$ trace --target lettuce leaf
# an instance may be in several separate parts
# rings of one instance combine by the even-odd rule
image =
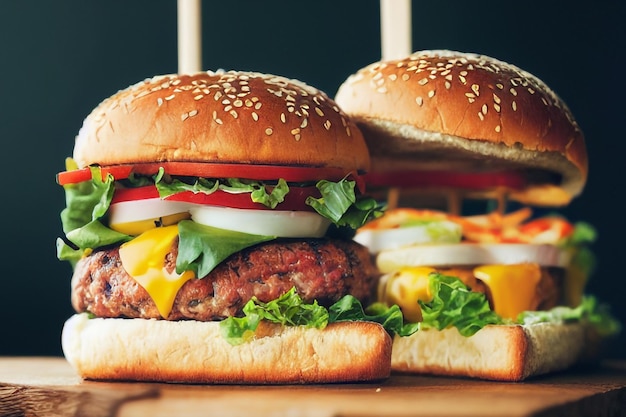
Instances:
[[[346,295],[341,299],[329,308],[330,318],[330,322],[353,321],[371,321],[381,324],[387,331],[391,335],[398,334],[401,336],[409,336],[418,330],[419,325],[414,323],[404,323],[403,315],[398,305],[393,305],[389,307],[382,303],[375,303],[371,305],[364,311],[361,303],[354,297],[350,295]]]
[[[611,336],[619,333],[622,327],[620,322],[610,314],[609,307],[605,304],[599,303],[595,296],[585,295],[580,305],[574,308],[563,306],[558,306],[546,311],[526,311],[519,314],[516,321],[518,323],[526,325],[538,323],[553,322],[567,322],[578,321],[590,324],[603,337]]]
[[[179,240],[178,253],[176,261],[176,270],[179,274],[191,269],[198,278],[205,277],[220,263],[232,254],[259,243],[275,239],[275,236],[256,235],[228,230],[207,226],[188,220],[184,220],[178,223]]]
[[[325,328],[329,321],[329,314],[327,310],[316,302],[307,305],[296,292],[294,286],[290,290],[275,300],[265,303],[260,301],[254,296],[243,308],[244,317],[230,317],[220,322],[220,330],[223,337],[232,345],[238,345],[251,339],[260,321],[265,320],[283,325],[314,327],[320,329]]]
[[[380,217],[383,213],[383,208],[375,199],[367,197],[357,198],[355,191],[356,182],[344,179],[338,182],[319,181],[316,185],[321,194],[321,198],[316,198],[309,196],[306,200],[306,204],[311,206],[317,212],[321,215],[329,219],[336,225],[340,227],[348,227],[355,230],[360,227],[373,218]]]
[[[459,333],[465,336],[471,336],[483,327],[489,324],[504,324],[505,320],[491,310],[485,294],[471,291],[459,278],[432,272],[429,276],[429,290],[433,297],[429,302],[418,301],[422,312],[423,321],[419,323],[421,328],[435,328],[439,330],[454,326],[458,329]]]
[[[230,317],[220,322],[220,330],[223,337],[232,345],[237,345],[251,340],[261,320],[288,326],[305,326],[311,328],[323,329],[330,323],[348,321],[369,321],[381,324],[390,335],[397,333],[405,335],[411,334],[417,330],[417,325],[403,324],[403,316],[397,305],[387,309],[387,306],[379,306],[376,312],[368,314],[364,310],[359,300],[352,296],[346,295],[327,309],[316,302],[306,304],[297,293],[294,286],[289,291],[275,300],[265,303],[254,297],[243,307],[244,317]]]

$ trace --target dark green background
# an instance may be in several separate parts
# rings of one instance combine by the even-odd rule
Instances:
[[[69,1],[0,0],[0,136],[3,165],[1,171],[4,243],[0,292],[0,355],[61,355],[59,335],[64,320],[72,314],[69,297],[70,266],[55,259],[55,240],[60,232],[59,213],[64,206],[63,190],[55,184],[55,174],[64,168],[64,158],[72,153],[74,138],[85,116],[103,99],[122,88],[154,74],[177,72],[176,1],[73,0]],[[413,1],[413,50],[443,48],[487,54],[522,67],[540,77],[568,103],[586,135],[590,160],[589,182],[583,194],[562,212],[572,220],[585,220],[597,226],[600,238],[595,246],[600,266],[587,289],[612,305],[616,314],[625,322],[624,234],[625,230],[624,190],[626,95],[624,68],[626,7],[619,1],[579,2],[423,1]],[[238,69],[273,73],[303,80],[333,96],[341,82],[355,70],[380,58],[379,4],[377,0],[257,1],[205,1],[203,5],[203,69]],[[624,357],[624,336],[613,344],[610,355]]]

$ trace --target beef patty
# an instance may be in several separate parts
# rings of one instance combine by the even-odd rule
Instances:
[[[204,277],[187,281],[178,292],[171,312],[165,319],[172,320],[191,319],[201,321],[210,321],[241,315],[243,306],[255,295],[262,302],[272,301],[293,287],[306,302],[316,301],[327,307],[349,293],[365,303],[372,301],[375,294],[377,274],[366,248],[352,241],[325,239],[279,240],[254,246],[232,255]],[[118,247],[96,251],[77,262],[72,280],[72,305],[77,312],[89,312],[99,317],[151,318],[162,319],[155,304],[145,289],[126,272],[120,259]],[[166,258],[165,268],[170,272],[174,270],[178,245],[176,240]]]

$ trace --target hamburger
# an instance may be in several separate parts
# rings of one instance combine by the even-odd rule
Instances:
[[[188,75],[162,75],[141,81],[106,98],[85,118],[64,171],[57,174],[57,183],[64,187],[67,205],[61,214],[64,236],[57,240],[58,257],[72,265],[71,302],[76,312],[63,326],[62,349],[68,361],[84,379],[208,383],[252,383],[263,384],[318,383],[377,380],[389,377],[393,323],[403,323],[398,308],[372,318],[362,308],[374,299],[378,276],[367,249],[351,239],[355,229],[381,213],[377,202],[365,196],[362,177],[371,161],[361,132],[326,94],[302,82],[274,75],[239,71],[209,71]]]
[[[484,55],[445,50],[418,51],[403,59],[375,62],[355,72],[340,87],[334,99],[362,130],[370,151],[372,166],[366,177],[369,192],[390,205],[383,216],[358,229],[355,240],[369,247],[381,275],[378,297],[381,306],[399,304],[405,319],[420,330],[407,337],[395,336],[392,357],[393,371],[515,381],[568,368],[596,354],[599,340],[618,331],[620,326],[599,301],[583,292],[596,260],[590,247],[597,232],[585,222],[571,223],[557,212],[583,191],[589,169],[584,135],[564,101],[541,80],[518,67]]]

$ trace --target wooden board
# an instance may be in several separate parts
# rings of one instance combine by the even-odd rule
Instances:
[[[75,416],[148,416],[152,417],[193,416],[335,416],[549,416],[626,416],[626,362],[609,361],[592,368],[580,369],[537,378],[521,383],[505,383],[453,378],[444,378],[395,374],[387,380],[376,383],[290,386],[240,386],[143,383],[121,383],[82,381],[62,358],[20,357],[0,357],[0,416],[56,417]]]

